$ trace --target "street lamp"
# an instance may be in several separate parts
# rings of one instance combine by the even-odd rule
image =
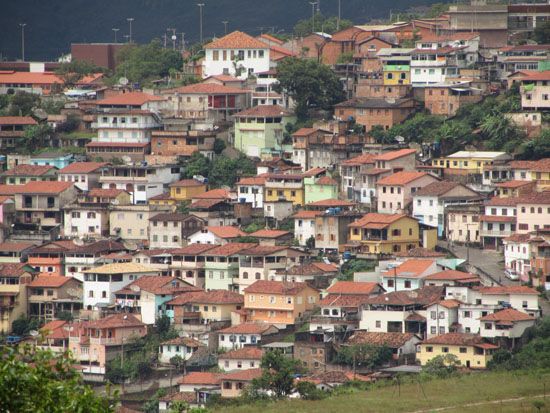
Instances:
[[[227,35],[227,29],[228,21],[222,21],[222,23],[224,26],[224,34]]]
[[[114,43],[118,43],[117,40],[117,32],[121,29],[117,28],[113,28],[112,30],[114,33]]]
[[[340,28],[341,12],[341,0],[338,0],[338,11],[337,28],[337,32]]]
[[[25,61],[25,46],[24,29],[27,23],[20,23],[19,25],[21,28],[21,47],[22,61]]]
[[[126,19],[129,23],[129,43],[132,43],[132,22],[136,19],[132,18],[128,18]]]
[[[315,6],[319,3],[315,2],[309,2],[310,5],[311,3],[312,9],[312,32],[315,32]]]
[[[206,5],[203,3],[197,3],[197,5],[199,8],[199,21],[200,27],[199,25],[200,33],[200,42],[202,46],[203,40],[203,7]]]

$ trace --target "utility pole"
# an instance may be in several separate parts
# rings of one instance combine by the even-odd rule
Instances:
[[[126,19],[129,23],[129,43],[132,43],[132,23],[134,20],[134,18],[128,18]]]
[[[114,33],[114,42],[115,44],[118,43],[117,40],[117,32],[121,29],[117,28],[113,28],[112,30]]]
[[[19,25],[21,28],[21,50],[22,60],[24,63],[25,59],[25,44],[24,29],[26,25],[26,23],[20,23]]]
[[[126,38],[126,43],[129,43],[130,35],[126,34],[127,35],[124,35],[125,40]]]
[[[171,37],[173,44],[173,50],[175,50],[176,46],[176,42],[177,38],[176,33],[176,29],[174,28],[167,28],[167,31],[172,31],[172,35]]]
[[[224,35],[227,35],[227,29],[228,21],[222,21],[222,23],[224,26]]]
[[[203,3],[198,3],[197,5],[199,8],[199,23],[200,39],[200,43],[202,46],[203,40],[203,7],[206,5]]]
[[[180,33],[181,37],[181,52],[183,53],[185,50],[185,33],[182,32]]]
[[[167,45],[167,35],[165,32],[162,37],[163,37],[163,48],[166,49]]]
[[[312,8],[312,32],[315,32],[315,7],[317,4],[317,2],[308,2],[311,4]]]
[[[341,12],[341,0],[338,0],[338,11],[337,28],[337,32],[340,28]]]

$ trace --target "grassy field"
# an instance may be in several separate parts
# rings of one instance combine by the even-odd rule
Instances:
[[[534,400],[545,401],[545,405],[540,411],[550,412],[550,372],[525,373],[490,372],[486,373],[475,373],[451,379],[409,383],[401,385],[400,389],[395,385],[376,388],[368,391],[358,391],[348,394],[342,394],[318,401],[308,401],[296,400],[221,408],[214,411],[224,413],[325,413],[356,412],[374,413],[397,412],[425,412],[440,411],[456,413],[461,412],[533,412],[537,411],[533,404]],[[532,397],[542,395],[547,391],[549,396],[545,399]],[[506,400],[495,403],[485,403],[484,402]],[[467,406],[474,403],[484,403],[475,406]],[[507,400],[506,399],[524,398],[521,400]]]

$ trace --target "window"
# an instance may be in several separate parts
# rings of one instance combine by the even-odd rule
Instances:
[[[430,334],[434,335],[438,333],[437,332],[436,326],[431,326],[430,329]]]
[[[433,347],[431,346],[427,346],[426,348],[426,352],[433,352]]]
[[[375,324],[376,328],[381,328],[381,322],[380,320],[376,320]]]
[[[410,289],[411,287],[411,281],[409,280],[405,280],[404,284],[404,288]]]
[[[443,347],[442,350],[443,353],[447,353],[449,352],[449,348],[447,347]]]
[[[460,347],[459,350],[459,352],[463,354],[467,353],[467,348],[465,347]]]

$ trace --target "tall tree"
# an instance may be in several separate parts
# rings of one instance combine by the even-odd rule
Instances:
[[[309,108],[316,107],[327,110],[330,110],[334,104],[344,100],[345,96],[342,84],[336,74],[327,66],[316,61],[296,58],[287,58],[280,63],[277,68],[279,82],[274,88],[278,92],[285,92],[296,101],[296,114],[300,120],[304,120],[307,116]]]
[[[270,351],[263,355],[261,363],[262,375],[259,379],[253,379],[252,386],[253,391],[271,391],[277,397],[287,396],[292,391],[294,383],[294,375],[298,369],[297,362],[285,356],[280,351]]]

